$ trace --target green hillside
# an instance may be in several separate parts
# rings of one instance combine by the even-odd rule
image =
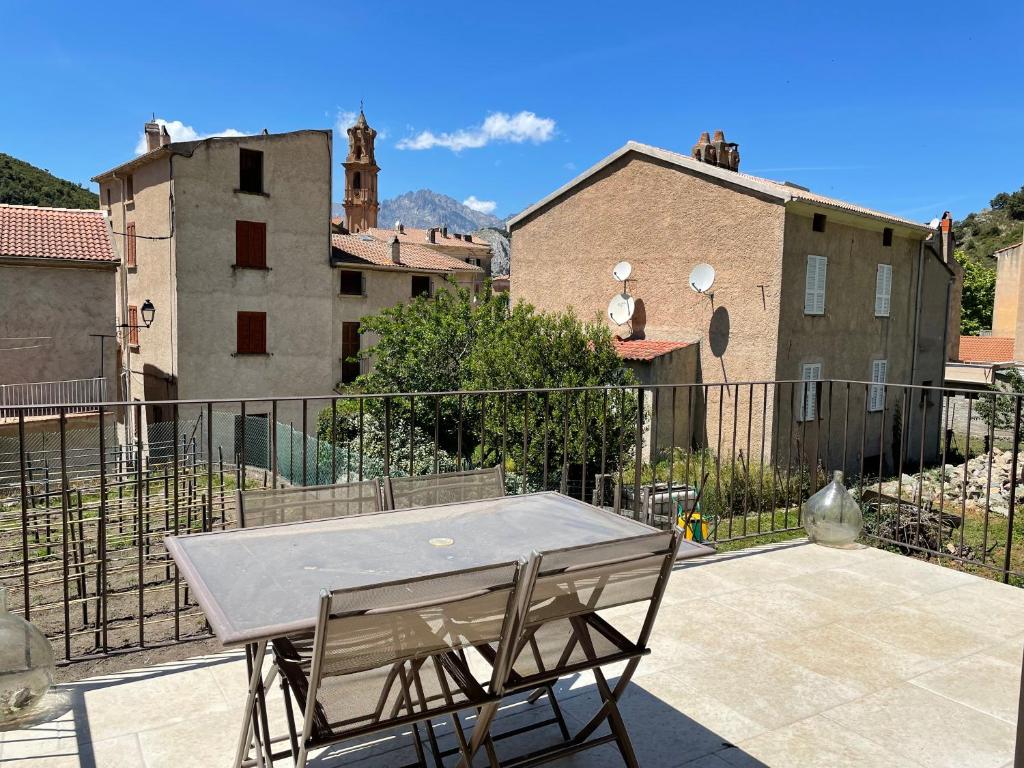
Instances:
[[[962,220],[955,223],[957,246],[972,261],[980,262],[988,266],[993,266],[992,255],[995,251],[1021,241],[1024,236],[1024,185],[1018,192],[997,194],[990,202],[990,207],[979,212],[969,214]]]
[[[42,169],[0,152],[0,203],[14,204],[93,209],[98,208],[98,196],[79,185],[57,177]]]

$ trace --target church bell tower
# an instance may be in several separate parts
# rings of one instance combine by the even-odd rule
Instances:
[[[377,226],[378,204],[377,180],[379,169],[375,162],[374,149],[374,142],[377,132],[369,126],[361,107],[357,122],[347,130],[349,141],[349,150],[346,160],[343,164],[345,171],[345,192],[344,197],[345,225],[349,232],[358,233]]]

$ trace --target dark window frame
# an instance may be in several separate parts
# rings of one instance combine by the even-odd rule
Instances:
[[[242,220],[236,220],[236,247],[234,267],[240,269],[246,269],[267,270],[267,226],[265,222],[258,222]]]
[[[263,311],[243,311],[239,310],[236,314],[236,355],[267,355],[267,313]]]
[[[346,384],[353,383],[361,373],[361,363],[358,357],[362,347],[358,321],[344,321],[342,325],[341,352],[341,383]],[[354,350],[351,342],[354,335]]]
[[[428,298],[432,296],[432,287],[430,275],[411,275],[411,298],[424,297]],[[417,290],[417,281],[425,281],[426,286],[425,291],[422,287],[422,282],[420,291]]]
[[[827,215],[822,213],[814,213],[812,220],[812,230],[815,232],[825,232],[827,223]]]
[[[346,296],[366,296],[365,281],[365,274],[362,270],[342,269],[339,272],[339,295]]]
[[[237,191],[249,194],[265,195],[264,180],[264,151],[239,147],[239,186]]]
[[[893,238],[893,229],[889,227],[884,227],[882,235],[882,243],[883,247],[891,247]]]

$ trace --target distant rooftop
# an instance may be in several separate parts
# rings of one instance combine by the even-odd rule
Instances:
[[[1015,338],[1007,337],[981,336],[961,336],[958,355],[958,359],[962,362],[1008,362],[1014,360],[1015,348]]]
[[[72,209],[0,204],[0,258],[10,257],[75,261],[118,263],[105,213],[99,210]]]
[[[386,242],[393,236],[397,235],[401,244],[431,245],[428,237],[430,229],[405,227],[401,231],[379,227],[367,229],[366,232]],[[470,234],[461,234],[450,231],[444,232],[439,228],[434,228],[435,239],[433,244],[437,245],[479,249],[483,252],[489,252],[491,247],[488,242],[480,240],[473,240]]]
[[[399,239],[399,262],[395,263],[392,258],[389,240],[394,233],[377,229],[368,232],[379,232],[387,236],[387,241],[368,233],[343,235],[339,234],[332,235],[332,263],[339,264],[368,265],[377,268],[411,271],[424,271],[445,273],[456,272],[482,272],[481,268],[431,249]]]
[[[615,338],[613,342],[616,352],[622,360],[641,361],[650,361],[690,345],[690,342],[647,340],[649,339],[623,340]]]

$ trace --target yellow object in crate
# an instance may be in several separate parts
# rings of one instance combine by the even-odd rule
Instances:
[[[703,520],[700,511],[694,511],[685,517],[680,515],[677,522],[684,535],[684,539],[697,542],[704,542],[709,534],[708,524]]]

